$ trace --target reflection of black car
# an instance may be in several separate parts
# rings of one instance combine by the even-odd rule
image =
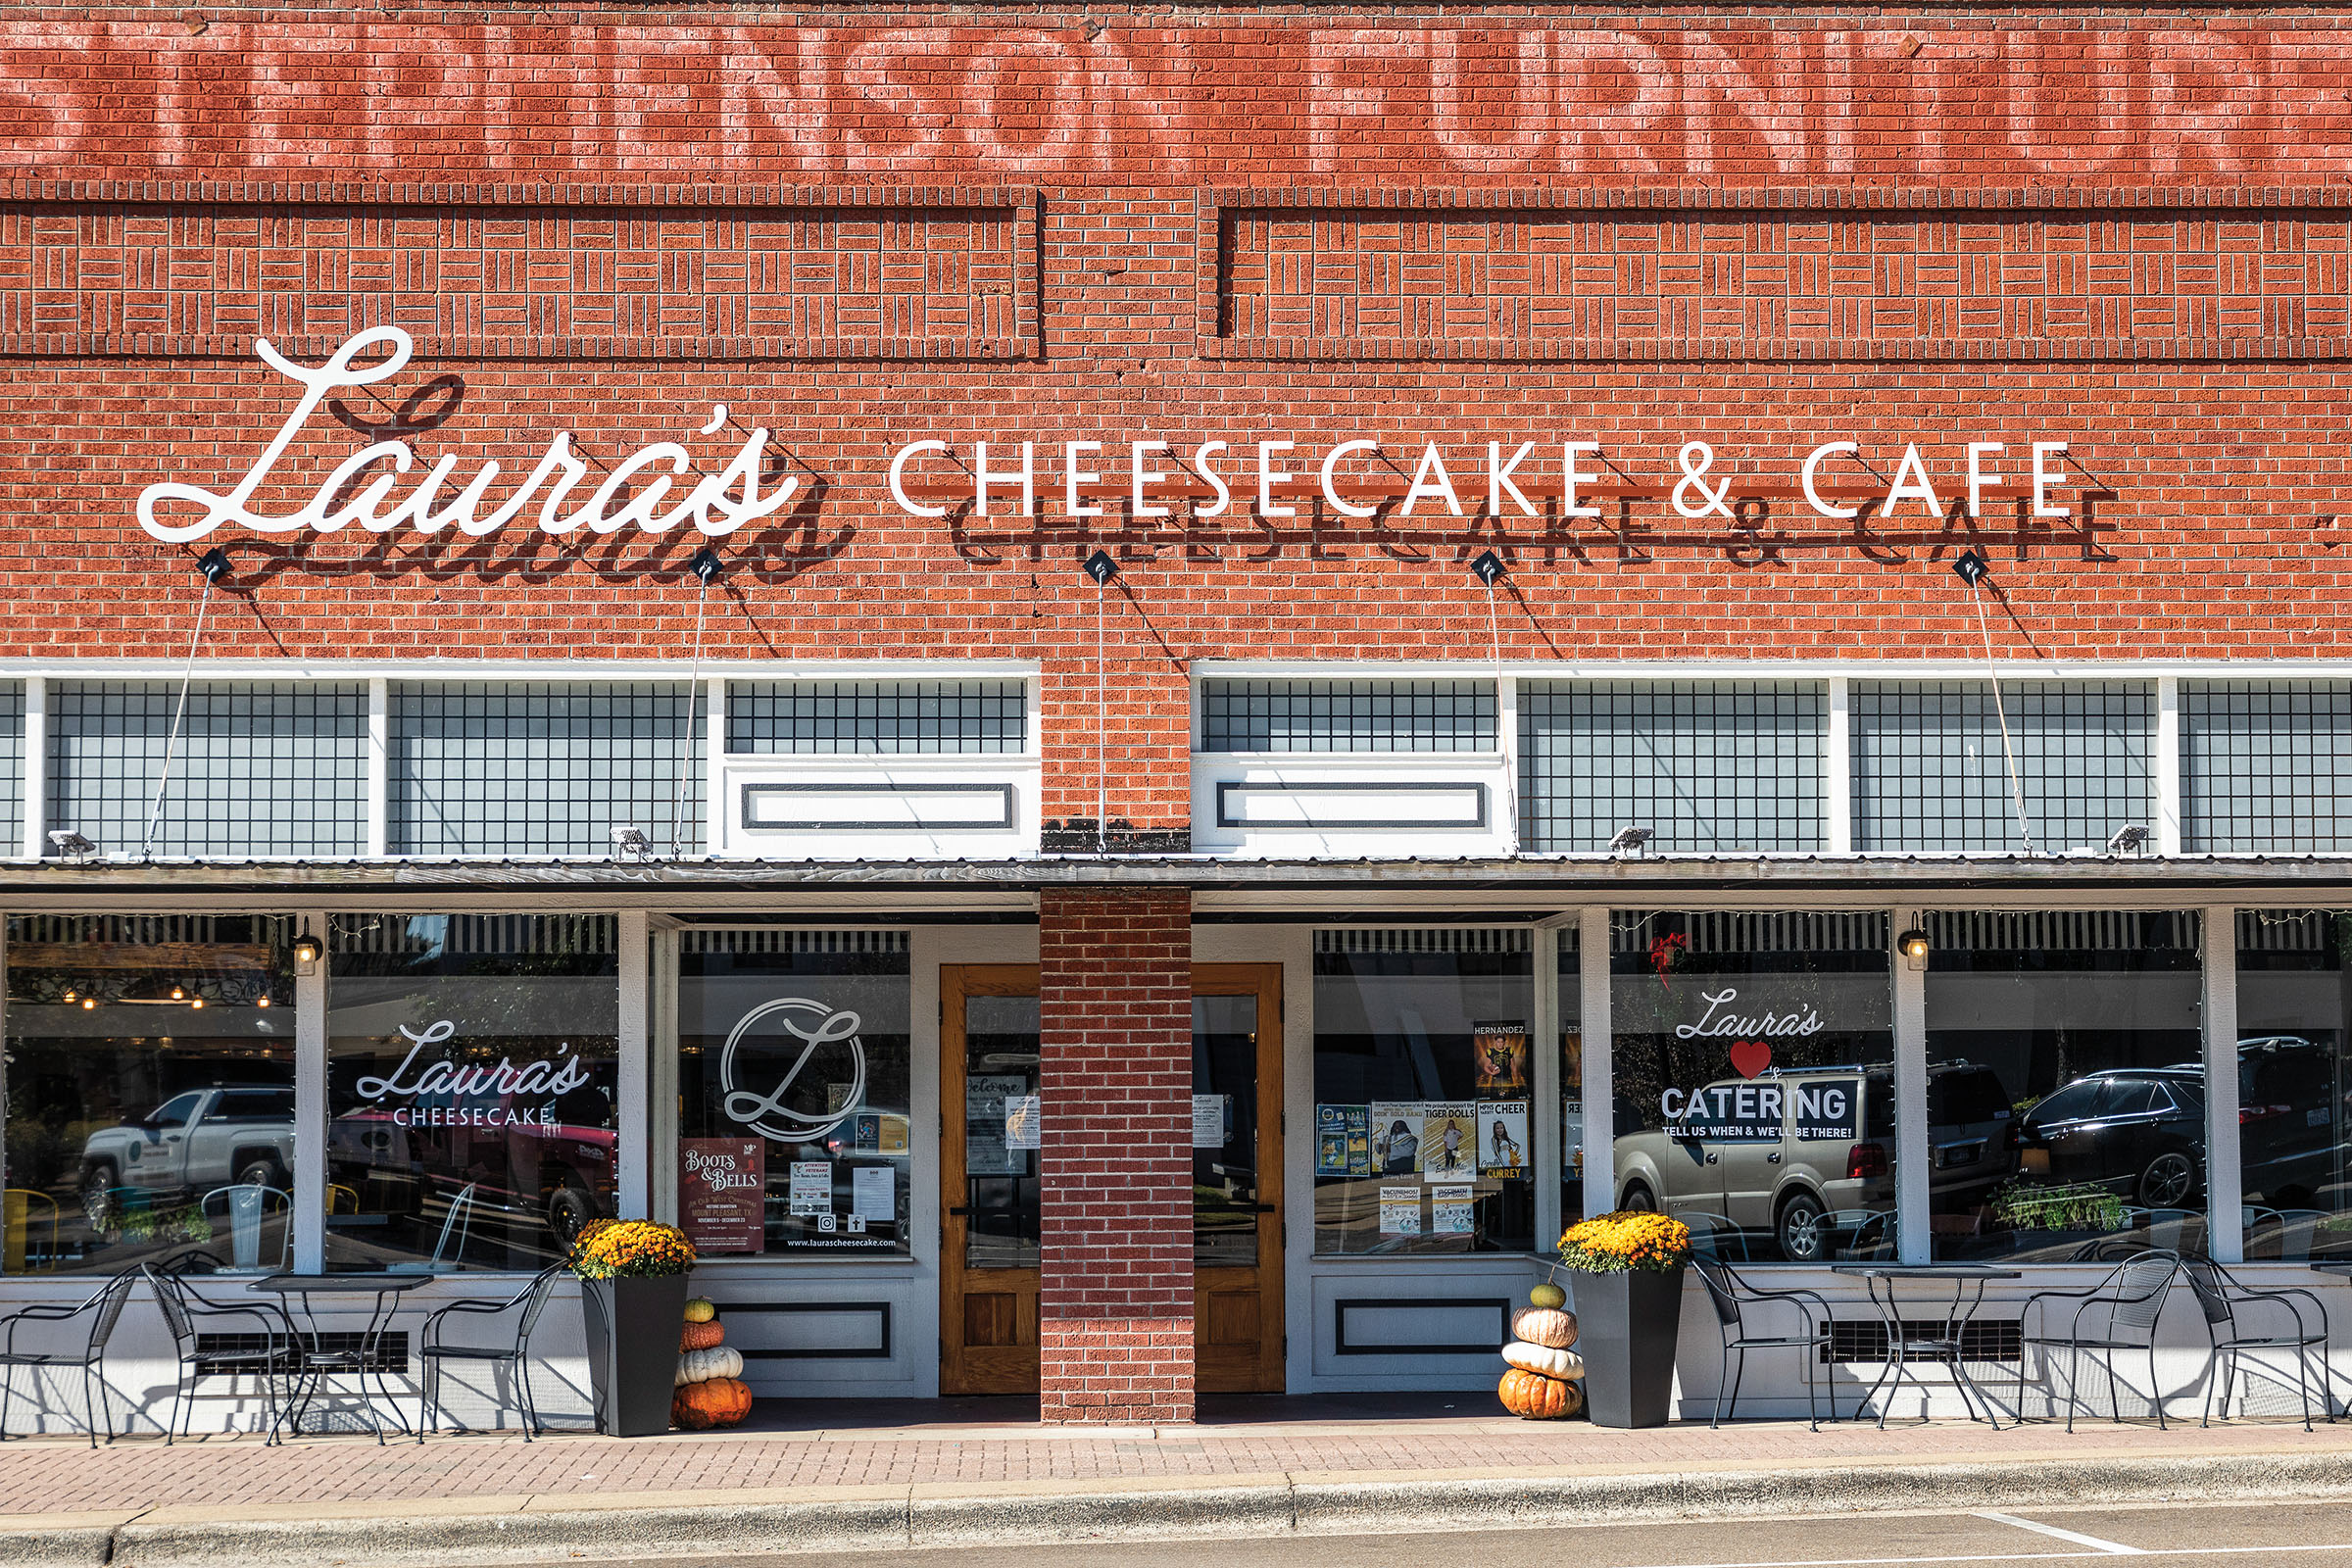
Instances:
[[[2238,1042],[2241,1158],[2247,1200],[2287,1207],[2314,1206],[2323,1191],[2332,1190],[2343,1096],[2332,1052],[2305,1037],[2286,1035],[2244,1039]]]
[[[2202,1186],[2206,1107],[2202,1076],[2190,1068],[2102,1070],[2061,1087],[2026,1112],[2022,1135],[2026,1150],[2046,1152],[2051,1179],[2059,1182],[2098,1186],[2149,1207],[2180,1207],[2193,1200]]]

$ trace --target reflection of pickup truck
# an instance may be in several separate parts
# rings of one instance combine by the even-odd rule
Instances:
[[[597,1195],[612,1193],[617,1138],[609,1127],[509,1118],[515,1105],[495,1101],[466,1107],[497,1118],[489,1125],[434,1125],[428,1105],[410,1109],[405,1121],[390,1111],[366,1108],[339,1115],[329,1124],[328,1179],[355,1192],[361,1212],[398,1214],[414,1225],[424,1217],[428,1197],[446,1204],[465,1192],[478,1215],[497,1215],[528,1234],[543,1226],[556,1243],[567,1247],[585,1223],[610,1208]],[[577,1109],[605,1120],[603,1100]]]
[[[91,1133],[82,1153],[82,1185],[86,1194],[122,1186],[172,1194],[250,1182],[284,1190],[290,1187],[295,1130],[295,1095],[290,1086],[231,1085],[186,1092],[173,1097],[142,1117]]]

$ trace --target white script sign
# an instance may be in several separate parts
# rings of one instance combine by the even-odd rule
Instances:
[[[703,535],[725,535],[785,506],[799,488],[798,477],[786,477],[772,493],[760,491],[768,429],[754,429],[722,471],[700,479],[683,499],[664,512],[661,505],[693,462],[690,452],[676,442],[650,443],[616,464],[585,501],[565,512],[564,504],[590,469],[570,449],[571,432],[559,429],[540,462],[508,497],[485,514],[480,510],[501,466],[489,460],[463,489],[445,498],[441,494],[460,459],[454,454],[441,456],[405,496],[391,499],[399,476],[411,471],[416,454],[402,441],[377,441],[345,459],[318,483],[307,504],[291,514],[263,514],[248,505],[303,424],[332,390],[383,381],[407,366],[414,348],[410,336],[386,325],[352,336],[317,370],[294,364],[264,339],[256,352],[270,368],[303,386],[302,395],[271,442],[232,491],[222,494],[178,481],[154,484],[143,491],[135,508],[142,527],[168,544],[200,539],[232,522],[259,533],[336,532],[352,524],[382,534],[406,524],[429,536],[451,527],[469,537],[491,534],[523,513],[536,498],[541,531],[561,536],[585,527],[593,534],[612,534],[633,523],[647,533],[662,533],[690,520]],[[668,468],[614,511],[613,503],[646,469]],[[200,509],[192,520],[169,521],[162,510],[180,502]],[[378,349],[390,350],[379,363],[357,368],[354,362]],[[721,405],[702,433],[711,433],[725,421]],[[380,463],[392,469],[362,481]]]

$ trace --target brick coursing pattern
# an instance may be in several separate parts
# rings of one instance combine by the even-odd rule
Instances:
[[[1043,1410],[1047,1421],[1185,1421],[1193,1416],[1193,1316],[1191,907],[1188,894],[1055,890],[1043,895],[1040,913],[1042,1285],[1040,1302]]]

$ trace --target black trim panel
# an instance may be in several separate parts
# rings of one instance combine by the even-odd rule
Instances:
[[[907,784],[746,782],[742,786],[742,830],[748,833],[873,831],[913,832],[1010,831],[1015,823],[1014,787],[1006,783],[911,783]],[[999,797],[1002,808],[995,819],[947,820],[931,822],[808,820],[797,821],[754,821],[753,805],[756,795],[820,794],[886,797],[950,794],[982,795],[993,793]]]
[[[763,1313],[840,1314],[864,1312],[872,1314],[878,1326],[879,1348],[872,1349],[854,1348],[752,1348],[736,1346],[746,1360],[888,1359],[893,1355],[893,1307],[890,1301],[802,1301],[722,1303],[722,1316]]]
[[[1508,1339],[1508,1320],[1513,1301],[1509,1298],[1336,1298],[1333,1302],[1335,1355],[1494,1355]],[[1496,1313],[1494,1337],[1491,1344],[1417,1345],[1405,1344],[1351,1345],[1348,1336],[1348,1315],[1352,1310],[1432,1309],[1491,1308]]]

